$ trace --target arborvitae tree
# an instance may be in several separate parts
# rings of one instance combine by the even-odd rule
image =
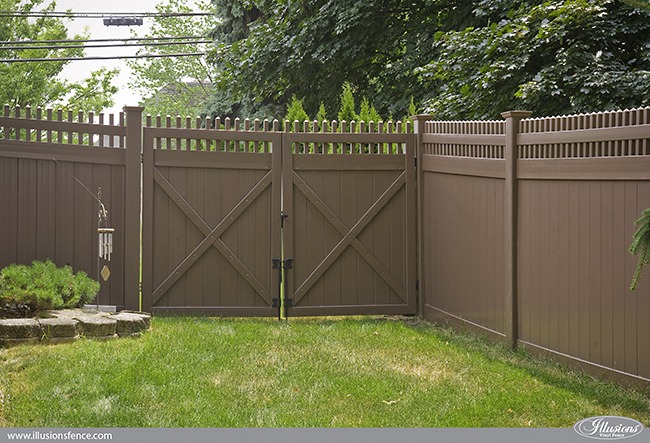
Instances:
[[[317,121],[318,121],[320,125],[322,122],[327,120],[327,115],[325,106],[323,102],[321,102],[319,108],[317,115]]]
[[[287,108],[287,114],[284,120],[288,120],[292,125],[294,121],[298,121],[302,124],[305,120],[309,120],[309,116],[305,111],[303,107],[302,101],[293,95],[290,103]]]
[[[344,82],[341,95],[341,107],[338,116],[339,121],[345,121],[349,122],[357,119],[357,115],[355,109],[355,102],[354,95],[352,89],[352,85],[348,82]]]
[[[377,112],[373,105],[371,105],[367,98],[364,98],[361,103],[360,107],[360,111],[358,115],[358,120],[366,123],[373,122],[377,123],[377,122],[382,120],[381,116]]]

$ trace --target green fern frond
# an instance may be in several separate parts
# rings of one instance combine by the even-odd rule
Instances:
[[[633,236],[633,241],[629,251],[634,255],[638,255],[637,265],[634,273],[630,287],[631,290],[635,290],[643,270],[646,265],[650,264],[650,207],[642,211],[642,215],[639,219],[635,221],[635,225],[639,225],[639,227]]]

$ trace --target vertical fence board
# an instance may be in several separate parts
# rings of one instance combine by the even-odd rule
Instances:
[[[36,257],[36,237],[35,235],[37,227],[37,160],[23,159],[18,162],[18,210],[17,214],[18,222],[17,238],[19,246],[17,260],[20,263],[28,263]]]
[[[4,267],[17,262],[18,242],[18,193],[18,167],[19,159],[2,157],[0,160],[2,175],[0,179],[4,192],[0,192],[0,203],[2,210],[0,213],[0,221],[2,228],[0,232],[0,266]]]

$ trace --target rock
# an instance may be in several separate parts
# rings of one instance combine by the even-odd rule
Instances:
[[[98,337],[111,338],[116,336],[117,321],[111,318],[97,315],[93,316],[79,316],[75,318],[78,322],[77,327],[77,331],[83,336],[96,338]]]
[[[40,338],[41,334],[41,327],[38,321],[30,318],[31,319],[0,319],[0,339],[25,339]]]
[[[125,310],[121,311],[120,310],[120,314],[129,314],[138,316],[142,318],[145,324],[145,328],[143,329],[147,330],[150,328],[151,320],[151,314],[146,313],[144,312]]]
[[[42,331],[44,338],[52,340],[53,339],[71,339],[77,337],[77,324],[78,322],[69,318],[64,317],[60,318],[51,318],[39,319],[39,323],[41,324]]]
[[[110,318],[117,321],[116,329],[118,336],[138,335],[147,329],[148,327],[142,315],[131,313],[124,313],[122,312]]]

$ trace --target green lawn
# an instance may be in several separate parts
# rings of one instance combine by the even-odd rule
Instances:
[[[502,346],[413,319],[364,318],[330,319],[291,319],[288,324],[271,319],[154,318],[152,330],[140,338],[105,341],[81,340],[70,344],[21,346],[0,351],[0,426],[9,427],[569,427],[582,418],[599,415],[622,415],[650,424],[650,398],[638,392],[623,389],[527,356],[524,352],[512,353]]]

